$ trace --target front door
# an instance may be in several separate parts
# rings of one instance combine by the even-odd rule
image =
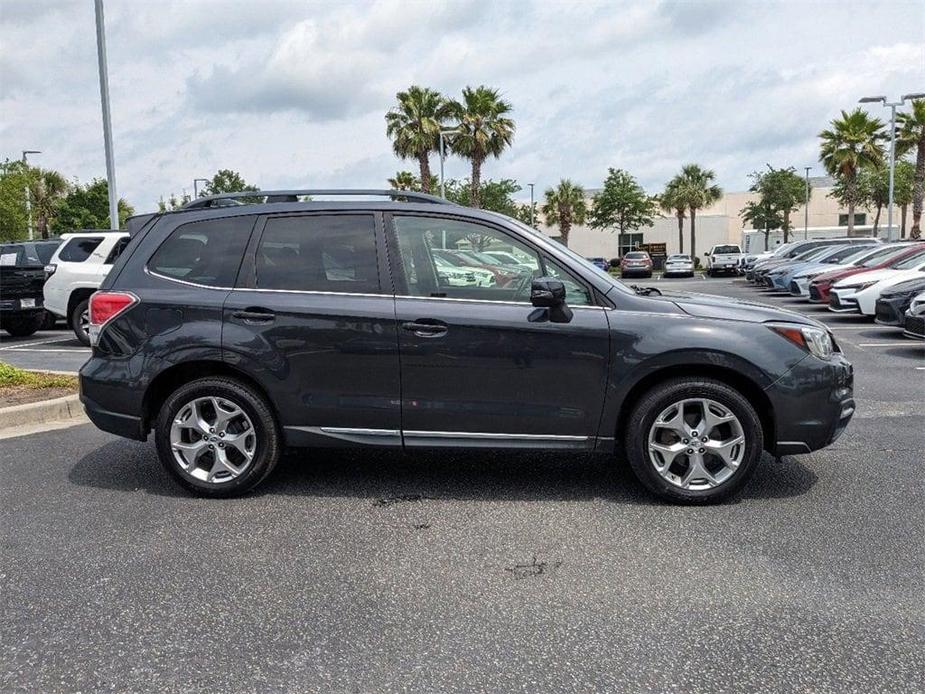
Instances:
[[[593,292],[552,260],[503,230],[446,215],[391,215],[387,224],[392,271],[396,286],[396,316],[398,321],[402,388],[402,427],[405,445],[452,445],[592,448],[597,436],[608,373],[609,334],[606,310],[593,304]],[[566,282],[573,319],[568,323],[550,323],[545,309],[534,308],[529,302],[531,279],[545,275],[558,276]],[[506,264],[488,252],[505,253]]]
[[[271,215],[259,224],[235,288],[224,302],[223,358],[256,377],[273,396],[289,445],[325,445],[342,441],[400,446],[400,385],[394,300],[386,271],[385,282],[380,282],[380,264],[385,264],[384,238],[373,213]]]

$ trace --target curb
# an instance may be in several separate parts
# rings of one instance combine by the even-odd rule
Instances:
[[[55,421],[84,418],[86,414],[77,394],[48,400],[0,408],[0,430],[28,425],[32,425]]]

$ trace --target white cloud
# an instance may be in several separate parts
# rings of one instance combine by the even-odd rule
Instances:
[[[688,160],[714,168],[725,188],[744,188],[748,173],[770,162],[776,166],[816,164],[816,134],[843,108],[853,108],[859,95],[882,94],[892,96],[925,89],[925,53],[921,7],[915,3],[841,4],[678,2],[590,3],[530,2],[299,2],[106,0],[115,147],[120,191],[141,209],[151,208],[160,195],[191,188],[191,180],[225,167],[239,169],[247,179],[263,187],[303,185],[380,186],[398,169],[415,166],[393,158],[382,120],[397,90],[417,82],[454,95],[466,84],[490,83],[512,102],[518,130],[513,147],[500,160],[487,163],[486,175],[536,182],[539,190],[566,176],[595,188],[611,165],[627,168],[653,191]],[[44,150],[35,162],[84,179],[104,175],[92,4],[84,1],[4,2],[0,19],[0,156],[17,156],[24,147]],[[448,161],[448,175],[466,176],[465,162]]]

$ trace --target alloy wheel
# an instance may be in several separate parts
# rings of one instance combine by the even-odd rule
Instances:
[[[89,340],[89,333],[90,323],[89,308],[80,313],[79,322],[79,329],[84,336]]]
[[[677,487],[689,490],[711,489],[724,483],[734,475],[745,455],[746,441],[742,424],[729,408],[712,399],[698,398],[681,400],[665,408],[658,416],[650,428],[648,436],[648,453],[650,462],[659,475]]]
[[[212,484],[223,484],[235,479],[247,470],[254,458],[257,446],[257,435],[250,418],[239,405],[224,397],[198,397],[184,404],[179,410],[171,425],[170,434],[170,445],[175,460],[184,471],[195,479]]]

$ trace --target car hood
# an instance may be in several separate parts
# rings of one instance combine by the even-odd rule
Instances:
[[[702,318],[710,318],[759,323],[777,321],[813,325],[818,327],[823,325],[796,312],[746,300],[734,299],[706,294],[664,291],[662,297],[670,300],[680,309],[689,315]]]
[[[872,282],[880,281],[894,276],[902,271],[890,268],[877,270],[869,270],[863,273],[859,273],[842,279],[834,284],[834,288],[840,288],[846,285],[852,284]]]

